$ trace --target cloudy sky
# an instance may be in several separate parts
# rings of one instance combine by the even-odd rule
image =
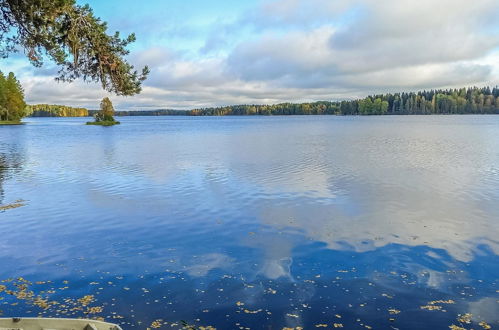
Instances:
[[[77,0],[81,4],[89,3],[97,15],[108,22],[110,31],[135,32],[138,40],[131,48],[130,61],[138,67],[148,64],[152,71],[141,95],[125,98],[112,96],[113,103],[123,110],[170,108],[181,109],[243,103],[268,103],[350,99],[378,92],[414,91],[428,88],[497,85],[499,81],[499,1],[495,0],[223,0],[106,0]],[[27,103],[48,103],[97,108],[100,98],[105,95],[98,85],[76,82],[71,84],[55,83],[54,78],[56,70],[49,62],[41,69],[32,67],[24,57],[16,55],[0,62],[1,71],[15,71],[25,88]]]

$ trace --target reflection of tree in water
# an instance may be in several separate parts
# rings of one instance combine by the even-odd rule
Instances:
[[[3,156],[5,155],[0,154],[0,203],[1,205],[4,197],[4,193],[3,184],[5,177],[5,173],[7,169],[7,162],[5,157]]]
[[[0,206],[3,202],[5,192],[4,189],[4,182],[14,173],[18,171],[21,167],[22,162],[21,157],[19,153],[10,153],[0,152]]]

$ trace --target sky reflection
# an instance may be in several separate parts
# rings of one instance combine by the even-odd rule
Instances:
[[[473,313],[475,327],[481,321],[498,324],[497,275],[499,271],[498,182],[499,147],[495,116],[432,117],[340,118],[336,117],[284,118],[124,118],[123,125],[104,130],[77,124],[79,119],[37,119],[13,132],[0,130],[0,157],[4,165],[0,175],[4,204],[20,199],[28,201],[26,206],[1,212],[0,279],[23,277],[31,281],[53,281],[53,300],[93,295],[104,307],[104,317],[112,321],[115,314],[126,326],[140,328],[159,318],[170,325],[183,319],[193,324],[232,328],[237,325],[251,327],[263,324],[276,328],[340,323],[347,327],[378,327],[421,328],[430,324],[445,327],[457,323],[458,314]],[[34,308],[6,297],[5,313],[24,315]],[[50,308],[43,315],[58,315]]]

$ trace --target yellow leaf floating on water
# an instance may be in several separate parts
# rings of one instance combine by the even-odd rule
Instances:
[[[82,306],[86,306],[88,305],[94,301],[94,296],[92,295],[87,295],[83,297],[79,299],[78,300],[78,304],[79,302]]]
[[[420,306],[421,309],[424,309],[432,311],[435,310],[442,310],[442,306],[438,306],[437,304],[455,304],[455,301],[450,299],[448,300],[437,300],[428,302],[428,305],[424,306]]]
[[[39,297],[38,297],[34,300],[33,304],[43,309],[48,309],[49,307],[48,301]]]
[[[484,321],[480,321],[482,322],[479,322],[479,324],[482,328],[487,330],[492,329],[492,327]]]
[[[325,328],[329,325],[325,324],[316,324],[315,327],[317,328],[321,328],[321,327]]]
[[[343,324],[339,323],[334,323],[333,326],[335,328],[343,328]]]
[[[86,313],[91,314],[95,314],[102,313],[103,309],[104,308],[100,307],[96,306],[97,307],[90,307],[88,308]]]
[[[11,209],[19,208],[25,206],[26,204],[24,200],[19,200],[14,203],[5,205],[0,205],[0,211],[5,211]]]
[[[391,315],[395,315],[400,313],[402,311],[393,308],[392,309],[388,309],[388,310]]]
[[[259,313],[263,311],[264,310],[260,309],[253,311],[246,309],[244,309],[244,313],[249,314],[255,314]]]
[[[286,313],[288,314],[286,314],[288,317],[299,318],[299,316],[295,314]]]
[[[162,325],[162,320],[160,319],[153,321],[151,325],[150,324],[150,328],[152,328],[156,329],[161,327]]]
[[[431,301],[427,303],[431,305],[440,304],[455,304],[455,301],[451,299],[447,300],[441,300]]]
[[[454,325],[450,325],[449,328],[452,330],[466,330],[465,328],[457,326],[453,324]]]
[[[459,313],[457,320],[462,323],[470,324],[471,323],[472,315],[473,314],[467,313],[463,315],[461,315]]]

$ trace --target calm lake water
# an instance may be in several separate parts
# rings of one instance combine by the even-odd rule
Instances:
[[[85,126],[86,118],[28,118],[24,126],[0,127],[0,204],[20,203],[25,206],[0,211],[0,306],[4,316],[101,317],[129,328],[177,328],[185,324],[230,329],[332,328],[361,329],[448,329],[449,325],[478,329],[499,326],[499,116],[449,116],[305,117],[146,117],[120,118],[122,125],[108,128]]]

